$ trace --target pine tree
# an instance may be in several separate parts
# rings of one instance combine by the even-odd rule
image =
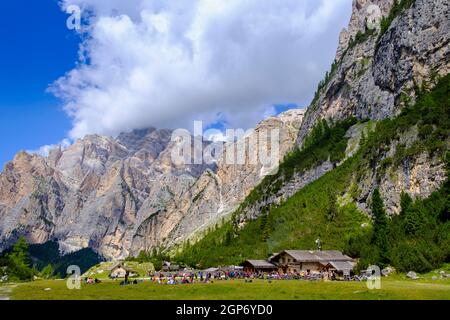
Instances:
[[[379,263],[382,265],[387,263],[388,247],[388,230],[389,226],[388,223],[388,219],[384,208],[384,204],[380,194],[379,189],[376,189],[372,196],[372,203],[371,207],[372,211],[374,228],[372,241],[375,246],[379,249],[380,259]]]
[[[338,214],[338,211],[336,203],[337,203],[337,199],[336,195],[332,193],[329,200],[329,208],[327,217],[329,221],[334,221]]]
[[[405,192],[402,192],[401,197],[400,203],[401,209],[400,215],[404,217],[406,213],[410,208],[413,203],[413,201],[409,194]]]
[[[268,213],[267,216],[266,220],[265,227],[263,230],[263,240],[266,241],[270,238],[272,231],[272,222],[271,215],[270,217]]]
[[[31,260],[29,252],[29,247],[24,237],[20,237],[13,247],[11,253],[8,254],[7,257],[10,266],[9,271],[10,275],[14,278],[21,280],[31,280],[34,274],[34,271],[31,267]]]
[[[404,222],[405,230],[406,234],[410,235],[414,235],[419,234],[421,230],[425,224],[425,221],[424,214],[421,207],[417,207],[413,208],[409,208],[405,213]]]
[[[263,212],[263,213],[260,220],[260,229],[263,242],[264,241],[266,240],[264,233],[265,229],[266,231],[267,221],[267,213]]]
[[[147,252],[144,251],[140,251],[139,255],[137,256],[137,260],[140,264],[141,263],[149,262],[149,258],[150,259],[147,253]]]
[[[413,200],[408,194],[403,192],[401,195],[401,203],[400,201],[401,209],[400,216],[403,220],[403,224],[405,233],[409,235],[415,235],[420,229],[424,221],[423,216],[421,212],[421,209],[417,207],[413,207]]]
[[[53,266],[50,264],[48,264],[40,273],[41,277],[45,279],[51,279],[54,275],[55,272]]]
[[[16,262],[21,264],[28,265],[30,264],[29,247],[24,237],[20,237],[13,247],[10,257],[11,258],[15,259]]]
[[[148,260],[152,263],[156,271],[160,271],[162,269],[163,265],[164,258],[162,252],[161,254],[161,250],[156,248],[153,248],[151,255]]]
[[[225,235],[224,244],[225,246],[229,246],[231,244],[233,236],[233,234],[231,230],[227,230],[226,234]]]

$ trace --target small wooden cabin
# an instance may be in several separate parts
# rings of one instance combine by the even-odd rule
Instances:
[[[131,269],[127,267],[123,264],[121,263],[117,263],[109,269],[110,273],[109,277],[114,279],[119,278],[125,278],[125,277],[128,272],[128,276],[131,277],[138,275]]]
[[[264,260],[248,260],[243,263],[243,271],[245,272],[258,273],[268,273],[272,272],[277,271],[278,267],[272,263]]]
[[[345,255],[341,252],[333,250],[327,251],[317,251],[295,250],[286,250],[272,257],[270,262],[278,266],[278,271],[282,273],[300,273],[304,272],[311,273],[319,273],[322,271],[342,271],[346,270],[345,273],[349,273],[353,268],[353,259]]]
[[[353,263],[349,261],[332,261],[324,265],[324,269],[327,271],[331,271],[335,273],[340,274],[346,277],[350,276],[352,271],[354,267]]]

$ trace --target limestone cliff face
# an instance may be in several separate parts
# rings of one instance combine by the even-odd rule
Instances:
[[[448,74],[450,70],[450,25],[448,0],[416,0],[414,5],[395,18],[383,36],[379,28],[363,37],[361,35],[367,33],[367,23],[374,14],[379,14],[380,18],[389,16],[394,0],[354,0],[353,5],[353,13],[348,27],[341,32],[334,68],[305,114],[297,140],[297,145],[301,147],[306,136],[319,120],[324,119],[333,121],[346,119],[353,116],[361,120],[371,119],[376,121],[396,116],[404,106],[403,95],[414,101],[415,97],[414,87],[423,83],[431,85],[436,77]],[[411,146],[417,139],[417,131],[413,129],[391,145],[388,152],[380,151],[379,163],[373,166],[367,165],[363,177],[354,178],[358,190],[355,202],[362,211],[370,214],[370,199],[375,188],[379,188],[383,196],[387,212],[392,215],[400,211],[400,194],[407,191],[413,198],[425,198],[440,187],[447,177],[444,164],[440,158],[426,153],[404,160],[401,165],[393,164],[383,168],[381,162],[395,154],[398,145]],[[288,181],[283,181],[281,188],[276,194],[272,194],[241,210],[239,220],[241,225],[260,216],[261,212],[269,207],[278,205],[340,164],[326,161],[303,173],[297,173]],[[349,138],[347,154],[347,159],[357,151],[362,132],[373,129],[372,121],[352,127],[347,134]]]
[[[92,134],[78,141],[65,150],[58,148],[51,151],[48,157],[19,153],[12,162],[8,163],[0,175],[0,250],[7,247],[23,234],[31,243],[41,243],[54,239],[58,240],[62,252],[69,252],[90,246],[108,259],[120,259],[161,245],[165,246],[177,244],[203,230],[231,212],[264,176],[264,169],[260,164],[248,165],[247,161],[241,165],[227,165],[220,161],[215,165],[175,165],[171,158],[176,143],[171,141],[173,131],[149,129],[120,134],[116,139]],[[262,130],[280,129],[280,152],[281,157],[294,146],[303,115],[302,110],[293,110],[276,117],[272,117],[264,121],[257,127],[255,135]],[[237,142],[227,145],[226,149],[234,147]]]
[[[259,125],[256,131],[276,127],[281,129],[281,156],[297,145],[301,146],[307,134],[320,119],[339,120],[353,116],[359,119],[381,120],[397,115],[404,105],[401,96],[405,94],[414,100],[414,84],[432,83],[435,77],[449,73],[449,38],[450,32],[447,1],[443,0],[417,0],[413,6],[400,14],[381,37],[380,30],[362,40],[354,41],[358,36],[365,33],[368,18],[373,12],[375,4],[383,17],[389,16],[394,0],[354,0],[353,12],[349,27],[342,32],[336,58],[335,67],[328,80],[306,112],[292,111],[277,118],[270,118]],[[173,200],[163,209],[151,216],[141,224],[133,240],[132,249],[134,253],[143,248],[147,250],[156,246],[170,247],[187,239],[196,240],[207,228],[236,210],[242,202],[270,169],[260,165],[252,165],[248,160],[255,155],[249,154],[243,165],[229,164],[222,160],[218,162],[216,171],[207,171],[179,198]],[[440,160],[424,153],[399,167],[391,165],[385,173],[378,167],[368,167],[363,178],[359,181],[360,187],[356,202],[361,209],[369,214],[370,196],[375,188],[379,187],[385,199],[387,210],[390,214],[398,213],[401,192],[406,191],[416,198],[426,197],[439,187],[446,177],[444,167]],[[257,218],[264,208],[281,203],[340,164],[326,161],[315,168],[295,175],[290,181],[284,181],[280,191],[245,209],[240,218],[243,225],[247,220]],[[347,132],[349,139],[347,158],[357,151],[362,132],[371,131],[370,122],[363,125],[356,125]],[[226,149],[236,148],[234,143],[227,145]],[[390,152],[396,152],[395,143]],[[414,142],[414,137],[409,137],[410,141]],[[379,159],[390,156],[386,154]]]
[[[304,110],[291,110],[276,117],[271,117],[261,122],[250,135],[244,137],[236,142],[227,144],[224,149],[223,155],[218,162],[216,171],[206,170],[195,183],[180,197],[175,198],[164,208],[142,223],[133,241],[132,249],[133,253],[143,249],[148,250],[155,247],[170,247],[190,239],[196,239],[206,230],[231,214],[248,195],[251,191],[273,168],[266,168],[258,158],[259,154],[258,149],[252,149],[246,153],[242,164],[226,161],[226,154],[232,148],[236,156],[239,144],[261,136],[264,133],[270,133],[278,129],[280,142],[279,153],[280,160],[295,147],[295,140],[303,118]],[[249,160],[257,158],[256,163]],[[272,151],[269,144],[268,152]]]
[[[414,5],[400,14],[392,23],[387,31],[379,39],[379,31],[359,43],[354,41],[349,47],[350,38],[355,39],[358,31],[365,33],[366,20],[370,15],[369,5],[379,5],[382,16],[389,13],[393,0],[380,0],[376,1],[354,0],[353,12],[349,28],[343,31],[337,55],[336,66],[326,84],[308,110],[298,137],[298,144],[301,145],[304,138],[318,120],[323,118],[335,120],[354,116],[360,119],[369,119],[378,120],[396,116],[403,106],[401,97],[402,93],[414,99],[414,83],[431,82],[437,76],[447,75],[450,70],[449,47],[450,35],[450,22],[448,0],[416,0]]]
[[[246,154],[242,163],[231,163],[222,158],[214,165],[175,165],[170,158],[175,146],[169,130],[146,129],[122,134],[116,138],[91,135],[81,139],[65,150],[57,148],[46,157],[21,152],[6,166],[0,176],[0,250],[6,248],[23,234],[33,243],[42,243],[51,239],[58,239],[63,253],[90,247],[109,259],[118,259],[160,246],[169,247],[197,237],[234,211],[260,181],[276,167],[264,166],[261,161],[251,162],[257,155],[251,150]],[[281,159],[293,148],[301,146],[306,136],[320,119],[337,120],[354,116],[359,119],[377,120],[395,116],[403,107],[403,95],[413,99],[415,83],[432,83],[436,76],[448,74],[450,67],[449,50],[450,27],[448,0],[416,0],[414,5],[400,14],[383,35],[374,34],[354,40],[359,32],[364,32],[370,5],[378,5],[383,16],[387,16],[393,4],[393,0],[355,0],[350,25],[341,34],[335,67],[307,111],[293,110],[261,122],[253,133],[236,142],[227,143],[224,153],[236,149],[239,143],[252,140],[261,132],[279,129]],[[379,187],[384,197],[388,213],[398,213],[400,193],[405,190],[415,197],[426,197],[440,186],[445,177],[445,170],[441,160],[425,153],[404,161],[400,166],[390,166],[384,172],[377,165],[368,168],[356,183],[359,189],[356,201],[361,209],[368,211],[370,197],[374,188]],[[326,161],[317,167],[297,175],[283,185],[280,192],[247,209],[244,219],[255,219],[264,207],[283,201],[339,164]],[[350,138],[347,156],[351,156],[356,150],[361,133],[365,128],[355,126],[348,133]],[[405,146],[413,143],[417,134],[413,130],[398,140]],[[397,150],[395,142],[379,159],[387,158]]]
[[[352,15],[348,26],[341,31],[336,57],[337,61],[341,60],[345,53],[352,38],[354,39],[359,31],[365,31],[368,21],[377,19],[388,16],[391,8],[395,0],[354,0],[352,6]]]
[[[335,121],[353,116],[359,119],[380,120],[396,116],[405,105],[405,100],[415,101],[415,86],[425,84],[432,87],[437,77],[447,75],[450,71],[450,21],[448,0],[417,0],[410,8],[405,10],[395,18],[385,33],[381,35],[379,30],[359,41],[354,41],[358,32],[364,34],[371,13],[370,6],[377,5],[382,16],[387,17],[395,1],[389,0],[355,0],[353,4],[353,14],[348,28],[342,31],[334,69],[327,81],[307,111],[296,142],[300,147],[307,135],[320,118]],[[382,173],[378,163],[374,168],[368,167],[365,175],[360,181],[356,181],[359,187],[357,203],[360,208],[369,213],[370,198],[374,188],[379,187],[386,203],[388,213],[395,214],[399,212],[401,192],[405,191],[415,198],[424,198],[440,187],[446,176],[445,168],[442,160],[425,153],[410,159],[406,159],[401,165],[391,165]],[[416,140],[417,134],[412,130],[401,142],[408,146]],[[382,154],[380,161],[392,155],[398,146],[395,142],[390,148],[390,154]],[[303,183],[293,185],[292,190],[297,190]]]
[[[349,129],[346,135],[348,141],[344,159],[340,161],[333,161],[327,160],[308,170],[300,172],[296,172],[289,180],[278,180],[281,182],[281,186],[278,192],[270,194],[247,206],[241,208],[240,213],[238,218],[238,222],[241,227],[249,220],[253,220],[259,217],[263,211],[267,211],[268,208],[280,205],[309,184],[317,180],[341,164],[356,153],[359,149],[362,136],[366,136],[373,128],[373,124],[369,122],[361,124],[356,124]]]
[[[189,165],[182,167],[176,167],[172,165],[170,156],[173,145],[170,130],[162,130],[148,129],[120,135],[117,139],[95,135],[88,136],[78,141],[65,150],[55,149],[46,158],[21,152],[8,164],[0,175],[0,227],[1,249],[6,248],[21,235],[25,235],[31,243],[40,243],[53,239],[57,239],[63,252],[69,252],[87,247],[92,247],[107,258],[122,258],[129,255],[132,240],[138,226],[152,214],[165,207],[168,202],[186,192],[209,166]]]
[[[413,127],[408,131],[400,135],[397,140],[392,142],[386,149],[379,154],[379,161],[371,166],[367,165],[367,169],[361,177],[354,176],[354,186],[356,190],[356,202],[360,209],[366,212],[370,212],[370,200],[374,189],[378,187],[383,198],[386,210],[389,215],[394,215],[399,214],[401,209],[400,202],[401,193],[406,192],[414,199],[421,199],[429,197],[433,192],[440,188],[447,178],[447,173],[445,165],[441,157],[424,152],[414,156],[404,158],[398,163],[388,162],[388,164],[382,162],[387,159],[392,159],[400,146],[408,148],[412,146],[418,139],[418,135],[417,128]]]

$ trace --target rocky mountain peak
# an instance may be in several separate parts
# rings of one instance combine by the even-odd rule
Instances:
[[[0,173],[0,227],[1,249],[5,248],[20,235],[24,235],[32,242],[36,244],[56,237],[65,253],[89,246],[109,258],[123,257],[129,254],[125,239],[132,236],[138,225],[150,215],[164,206],[167,201],[179,196],[189,188],[208,166],[194,165],[175,167],[171,160],[171,153],[174,146],[171,142],[171,130],[150,128],[121,134],[116,138],[93,134],[78,140],[66,148],[57,147],[50,151],[48,157],[22,152],[18,153],[13,160],[5,166],[4,172]]]
[[[415,98],[414,87],[423,83],[433,83],[433,79],[447,74],[450,70],[449,53],[450,29],[448,0],[416,0],[411,6],[396,10],[396,14],[383,31],[368,32],[364,27],[368,14],[367,8],[371,5],[378,5],[383,16],[389,15],[394,2],[389,0],[378,1],[354,1],[352,19],[347,29],[343,31],[335,63],[327,78],[322,82],[317,94],[307,111],[298,139],[298,144],[301,145],[303,140],[319,119],[340,120],[353,116],[359,119],[381,120],[397,115],[405,105],[401,95],[407,95],[412,102]],[[355,37],[359,30],[361,32],[359,38]],[[350,38],[354,39],[350,47]]]
[[[348,47],[350,40],[355,37],[358,32],[365,32],[368,20],[372,17],[378,19],[382,17],[386,17],[389,13],[395,0],[353,0],[351,19],[348,26],[341,31],[336,57],[337,62],[341,59],[343,54]]]
[[[65,149],[56,148],[46,157],[20,152],[0,175],[0,250],[7,247],[23,234],[31,243],[40,243],[56,238],[64,252],[90,247],[109,259],[120,259],[160,246],[169,247],[197,237],[235,211],[251,192],[271,171],[260,162],[251,163],[255,150],[247,152],[243,163],[229,163],[222,158],[213,165],[200,164],[175,165],[170,157],[175,146],[171,139],[172,131],[149,128],[121,134],[116,138],[94,135],[86,136]],[[433,77],[448,73],[450,68],[448,0],[416,0],[413,6],[399,13],[383,33],[364,33],[370,5],[377,5],[384,17],[389,14],[394,0],[354,0],[350,25],[342,32],[334,68],[320,86],[314,101],[307,110],[291,110],[263,121],[250,133],[240,140],[227,143],[224,147],[225,151],[237,148],[238,144],[264,131],[279,130],[279,160],[303,142],[305,138],[320,119],[336,121],[350,118],[378,120],[396,116],[404,106],[401,97],[404,93],[413,100],[415,81],[432,82]],[[296,181],[286,181],[284,195],[291,195],[338,164],[327,161],[322,165],[295,176]],[[441,180],[442,166],[440,162],[427,167],[428,160],[425,156],[406,176],[418,177],[414,183],[415,190],[422,190],[421,181]],[[392,187],[391,180],[382,181],[381,190],[405,189],[401,182]],[[366,199],[374,183],[369,176],[366,188]],[[388,208],[395,208],[397,201],[391,201]],[[353,41],[359,31],[359,41]],[[430,179],[422,178],[424,171]]]
[[[270,117],[260,122],[251,133],[234,142],[225,144],[222,155],[217,163],[216,170],[205,170],[193,183],[188,190],[179,197],[172,200],[163,209],[156,212],[143,222],[137,230],[131,245],[131,252],[137,254],[141,249],[148,250],[160,246],[168,247],[179,244],[188,239],[195,239],[208,228],[220,222],[222,218],[229,216],[249,194],[254,187],[263,180],[266,175],[270,173],[260,161],[254,163],[249,159],[258,159],[258,155],[247,151],[243,163],[229,163],[225,158],[229,150],[237,151],[239,145],[245,141],[257,140],[260,133],[270,134],[274,129],[279,131],[279,155],[280,160],[295,147],[295,140],[305,112],[303,109],[293,109],[276,116]]]

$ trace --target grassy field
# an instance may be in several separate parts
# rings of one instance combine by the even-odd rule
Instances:
[[[275,281],[271,283],[264,281],[256,281],[252,283],[246,283],[240,280],[217,282],[210,284],[178,285],[173,286],[156,284],[148,281],[136,285],[120,286],[119,282],[109,281],[94,285],[82,285],[81,290],[68,290],[65,281],[59,280],[40,281],[11,285],[2,286],[4,292],[8,291],[9,298],[15,300],[328,300],[375,300],[384,299],[388,300],[407,299],[429,299],[450,300],[450,279],[433,281],[427,280],[407,280],[400,277],[382,279],[382,290],[369,290],[364,282],[316,282],[294,281]]]

